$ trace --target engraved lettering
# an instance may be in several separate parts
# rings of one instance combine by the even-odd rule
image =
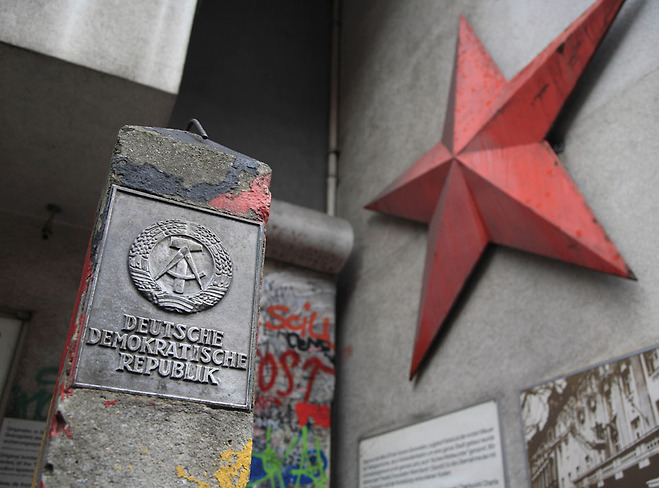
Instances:
[[[220,385],[220,372],[225,368],[248,370],[248,355],[237,351],[223,350],[224,332],[216,329],[169,322],[159,319],[128,314],[122,314],[121,331],[89,327],[86,333],[86,344],[92,346],[96,345],[117,350],[118,362],[115,371],[150,376],[158,375],[163,378],[203,384]]]
[[[212,345],[216,347],[222,347],[222,344],[223,332],[217,330],[213,330],[212,333]]]
[[[198,366],[187,362],[186,366],[184,378],[185,381],[189,381],[193,382],[198,381]]]
[[[192,326],[187,328],[187,337],[189,341],[194,343],[198,342],[200,335],[200,330],[198,327]]]
[[[123,330],[127,331],[131,331],[135,329],[137,323],[137,319],[134,315],[124,314],[125,319],[124,322]]]
[[[207,363],[211,362],[211,353],[212,349],[209,347],[202,347],[201,350],[201,357],[200,359],[202,363]]]
[[[120,347],[120,349],[125,350],[126,348],[126,344],[128,336],[128,334],[119,334],[118,332],[114,332],[114,338],[113,338],[111,347],[116,349],[118,344]]]
[[[174,323],[172,322],[164,321],[163,323],[165,331],[163,334],[163,337],[168,339],[171,338],[171,330],[174,325]]]
[[[125,353],[119,353],[120,355],[120,360],[119,365],[116,370],[117,371],[124,371],[124,367],[127,370],[132,372],[132,369],[130,367],[133,361],[133,356],[129,354]]]
[[[175,379],[179,379],[183,377],[185,369],[185,363],[177,361],[172,361],[173,365],[172,370],[171,377]]]
[[[139,317],[138,320],[137,332],[141,333],[142,334],[148,334],[149,319],[144,317]]]
[[[207,383],[209,382],[213,384],[214,385],[219,385],[219,381],[213,376],[213,374],[219,372],[219,368],[215,368],[205,367],[204,375],[204,379],[203,383]]]
[[[100,340],[101,335],[101,331],[98,329],[91,327],[88,328],[87,337],[87,344],[93,345],[97,344]]]
[[[247,368],[247,355],[245,354],[239,353],[238,355],[239,359],[237,368],[240,369],[246,370]]]
[[[159,361],[160,363],[158,368],[158,372],[161,376],[166,377],[170,375],[172,368],[172,360],[166,359],[160,359]]]
[[[191,348],[192,346],[188,344],[184,343],[181,343],[180,345],[179,343],[180,351],[179,359],[183,359],[188,360],[188,352]]]
[[[224,351],[218,349],[213,351],[212,359],[213,363],[221,367],[223,363],[223,359]]]
[[[130,337],[129,335],[127,346],[129,350],[134,352],[138,350],[140,350],[139,349],[141,345],[141,337],[136,335],[131,335]]]
[[[142,340],[142,344],[140,348],[140,353],[155,354],[156,352],[155,343],[157,339],[153,338],[143,338]]]
[[[174,332],[172,333],[173,337],[174,338],[178,340],[183,340],[185,337],[185,331],[187,326],[183,324],[176,324]]]
[[[199,356],[200,346],[196,345],[193,345],[188,360],[194,362],[198,362],[199,360]]]
[[[176,342],[170,341],[169,340],[169,344],[165,354],[167,356],[171,356],[177,359],[179,358],[179,357],[177,353]]]
[[[210,345],[211,343],[211,330],[206,328],[202,328],[200,333],[199,342],[206,345]]]
[[[168,344],[166,340],[160,339],[156,339],[156,354],[161,355],[165,357],[167,356],[166,352],[166,348]]]
[[[224,357],[224,361],[223,366],[226,367],[231,367],[235,368],[237,363],[236,359],[237,353],[233,351],[226,351]]]
[[[102,331],[102,335],[101,340],[99,344],[101,346],[107,347],[111,347],[112,343],[112,339],[113,333],[112,331],[103,329]]]
[[[144,373],[145,356],[141,356],[135,355],[134,358],[133,372],[138,373]]]
[[[158,369],[159,363],[161,360],[151,357],[146,357],[146,365],[144,370],[144,374],[147,375],[151,375],[151,372],[157,369]]]
[[[161,334],[160,333],[162,322],[161,320],[151,319],[150,321],[149,332],[152,336],[156,337]]]

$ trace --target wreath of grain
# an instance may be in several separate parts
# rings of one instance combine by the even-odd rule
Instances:
[[[133,242],[129,250],[128,261],[129,273],[136,288],[151,302],[167,310],[180,313],[193,313],[205,310],[217,304],[226,293],[231,283],[232,275],[232,262],[230,257],[219,238],[210,230],[201,224],[175,219],[169,219],[153,224],[142,231]],[[213,276],[207,287],[192,295],[179,296],[171,294],[162,288],[153,278],[149,265],[149,256],[153,249],[162,239],[176,235],[192,238],[200,241],[210,253],[214,264]]]

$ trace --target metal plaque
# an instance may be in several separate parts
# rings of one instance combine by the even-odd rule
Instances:
[[[115,186],[112,191],[98,265],[87,305],[85,322],[74,378],[74,385],[156,395],[240,408],[251,407],[251,380],[254,364],[263,235],[261,223],[221,215]]]

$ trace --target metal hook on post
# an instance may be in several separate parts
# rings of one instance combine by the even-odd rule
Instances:
[[[187,125],[186,131],[190,131],[190,130],[193,126],[199,134],[204,140],[208,139],[208,135],[207,134],[200,123],[196,118],[191,118]]]
[[[54,204],[48,204],[46,208],[49,213],[48,217],[42,228],[42,237],[45,241],[52,235],[53,231],[53,222],[55,215],[61,212],[62,210],[58,205]]]

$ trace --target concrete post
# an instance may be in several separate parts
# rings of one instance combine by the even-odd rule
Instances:
[[[36,476],[43,486],[177,486],[194,482],[200,487],[246,485],[249,477],[253,419],[253,384],[258,306],[264,247],[263,226],[268,219],[270,167],[188,132],[157,128],[123,127],[115,147],[108,184],[102,196],[64,354]]]

